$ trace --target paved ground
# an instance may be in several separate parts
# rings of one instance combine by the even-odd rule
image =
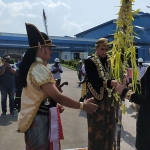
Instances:
[[[72,109],[66,108],[64,112],[61,115],[63,125],[65,140],[61,141],[62,149],[68,149],[82,147],[86,147],[87,145],[87,130],[86,113],[82,111],[78,110],[74,110]],[[17,116],[13,117],[10,117],[9,112],[5,118],[0,117],[0,150],[24,150],[24,135],[20,133],[16,133],[15,130],[17,130]],[[122,131],[121,146],[121,150],[134,150],[135,136],[135,126],[136,122],[135,118],[135,114],[129,106],[129,102],[126,102],[127,107],[128,107],[126,115],[123,116],[123,126]],[[73,98],[78,101],[80,97],[80,91],[81,89],[77,87],[77,83],[76,82],[78,81],[77,77],[76,72],[66,68],[62,68],[64,69],[64,73],[62,75],[62,82],[67,81],[69,82],[69,85],[63,87],[64,94]],[[1,109],[0,112],[1,114]]]

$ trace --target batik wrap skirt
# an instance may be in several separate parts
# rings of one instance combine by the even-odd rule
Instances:
[[[115,117],[115,109],[112,105],[111,107],[112,102],[111,98],[105,97],[104,96],[103,100],[96,100],[95,98],[95,104],[97,104],[99,106],[96,112],[96,113],[91,114],[87,114],[88,128],[88,150],[113,150],[113,144],[115,140],[115,126],[116,122]],[[89,98],[93,97],[91,93],[87,92],[87,98]]]
[[[26,150],[49,150],[50,148],[50,143],[48,138],[49,130],[49,116],[47,115],[37,114],[34,119],[31,125],[27,131],[25,133],[25,138]]]

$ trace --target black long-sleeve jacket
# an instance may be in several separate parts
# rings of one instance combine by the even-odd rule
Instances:
[[[138,112],[137,128],[136,145],[137,150],[149,150],[150,148],[150,67],[148,67],[144,75],[141,79],[141,94],[134,93],[131,91],[127,89],[124,89],[122,93],[122,97],[123,96],[130,100],[130,101],[140,105],[139,114]]]
[[[98,74],[99,69],[97,67],[96,63],[94,63],[92,58],[94,57],[92,57],[88,59],[85,62],[85,66],[87,81],[87,87],[92,94],[96,99],[101,100],[103,99],[105,87],[104,89],[104,83],[105,83],[103,79],[99,77],[99,72]],[[105,68],[106,65],[108,68],[107,58],[104,59],[102,59],[100,60],[104,68]],[[111,80],[107,80],[106,85],[107,83],[107,88],[112,88],[111,85]]]

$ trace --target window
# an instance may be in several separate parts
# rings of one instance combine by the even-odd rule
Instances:
[[[65,59],[67,59],[67,55],[65,55]]]
[[[84,54],[82,53],[80,53],[80,59],[84,59]]]

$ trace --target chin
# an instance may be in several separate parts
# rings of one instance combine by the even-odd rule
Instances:
[[[100,56],[101,58],[105,58],[107,56]]]
[[[48,57],[46,61],[49,61],[50,60],[50,56],[49,59]]]

